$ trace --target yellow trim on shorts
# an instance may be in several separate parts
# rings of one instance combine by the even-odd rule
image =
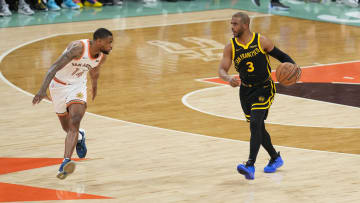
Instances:
[[[274,93],[276,93],[276,89],[274,84],[272,80],[271,83],[271,94],[267,101],[262,103],[255,103],[251,105],[253,106],[257,105],[255,106],[261,105],[259,106],[263,105],[267,105],[263,107],[252,107],[251,110],[262,109],[267,109],[271,107],[269,106],[271,106],[274,99]]]

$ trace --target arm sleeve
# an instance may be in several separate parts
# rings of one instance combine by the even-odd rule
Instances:
[[[285,53],[281,51],[281,50],[276,47],[274,47],[269,53],[269,55],[275,58],[281,62],[281,63],[288,62],[295,64],[295,63],[292,58]]]

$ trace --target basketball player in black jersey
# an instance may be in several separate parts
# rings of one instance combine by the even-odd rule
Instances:
[[[246,119],[250,124],[251,137],[250,140],[250,152],[248,161],[244,164],[239,164],[237,168],[238,172],[244,175],[246,179],[254,179],[255,168],[254,165],[261,144],[271,157],[268,165],[264,168],[264,172],[270,173],[274,172],[283,165],[283,161],[279,153],[273,147],[269,133],[266,131],[264,121],[267,117],[269,109],[274,99],[276,89],[271,77],[271,69],[269,59],[269,55],[283,63],[286,62],[295,63],[287,54],[276,48],[271,40],[260,34],[251,32],[249,27],[250,23],[250,19],[248,15],[242,12],[237,12],[232,17],[231,24],[234,37],[230,41],[224,48],[223,55],[219,68],[219,75],[223,80],[228,82],[233,87],[240,86],[240,100],[242,108],[245,114]],[[239,74],[239,78],[228,74],[232,61]]]

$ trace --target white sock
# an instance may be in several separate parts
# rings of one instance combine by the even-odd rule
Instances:
[[[81,141],[82,140],[82,136],[79,132],[78,134],[78,141]]]

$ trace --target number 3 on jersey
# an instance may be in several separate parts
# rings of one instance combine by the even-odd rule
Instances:
[[[255,68],[254,67],[252,62],[248,62],[245,64],[249,66],[248,67],[247,71],[249,72],[253,72]]]

